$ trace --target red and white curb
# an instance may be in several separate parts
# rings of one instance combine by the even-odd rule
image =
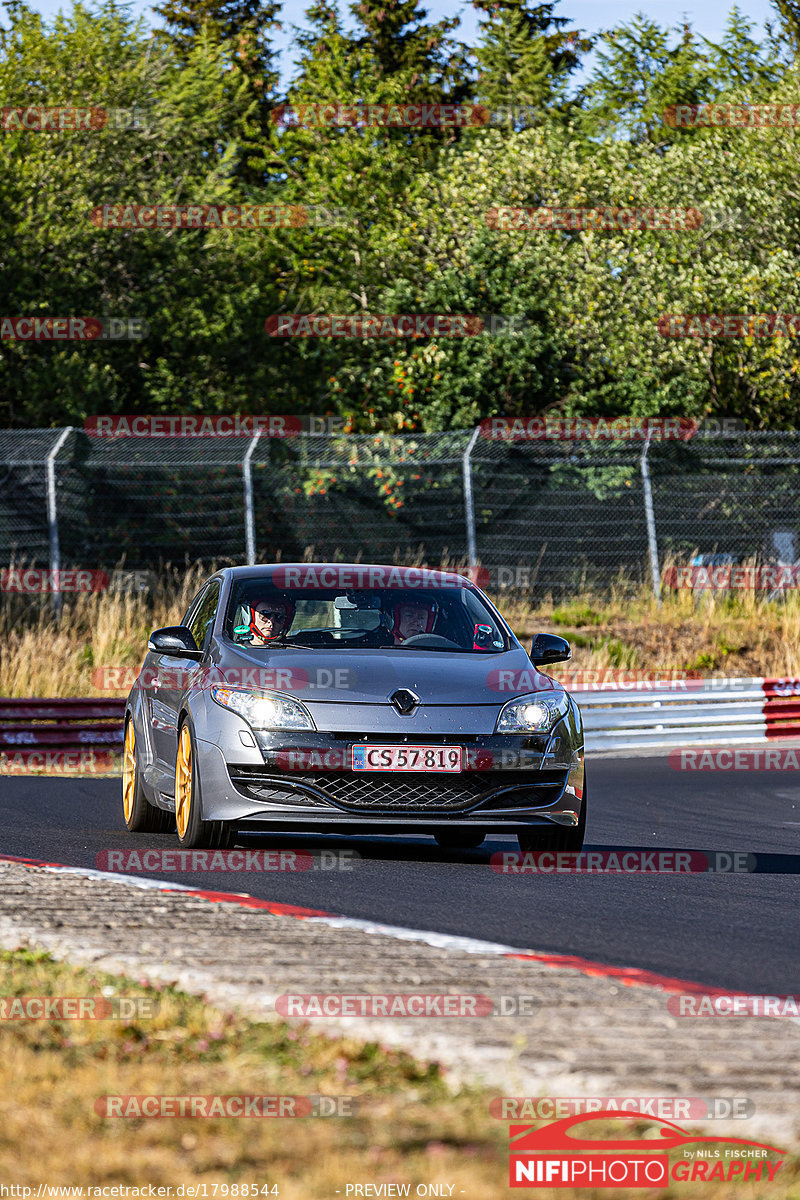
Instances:
[[[713,997],[742,997],[743,993],[665,975],[639,968],[615,966],[574,955],[536,952],[480,939],[385,924],[291,904],[263,899],[248,894],[195,888],[170,881],[144,878],[11,855],[0,854],[0,861],[37,869],[164,892],[178,892],[214,903],[225,903],[328,926],[334,929],[347,929],[408,942],[421,942],[434,948],[484,956],[488,954],[559,970],[573,971],[587,976],[604,979],[629,987],[651,988],[662,992]]]

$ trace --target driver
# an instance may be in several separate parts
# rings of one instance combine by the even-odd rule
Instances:
[[[275,639],[283,636],[288,630],[294,618],[296,607],[294,602],[284,598],[269,597],[252,602],[250,606],[250,624],[243,629],[250,632],[250,639],[245,644],[257,647],[269,645]]]
[[[393,608],[393,621],[391,632],[396,645],[400,645],[408,639],[419,634],[430,633],[433,629],[437,614],[437,603],[422,599],[414,599],[407,601],[398,601]]]

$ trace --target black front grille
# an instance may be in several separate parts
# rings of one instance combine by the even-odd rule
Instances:
[[[345,811],[391,811],[395,812],[466,811],[495,796],[492,807],[528,807],[552,803],[563,787],[565,772],[550,771],[536,772],[513,772],[493,773],[469,772],[454,774],[334,771],[323,773],[279,776],[265,768],[230,767],[233,783],[249,797],[263,802],[310,805],[323,800]],[[504,800],[506,788],[513,788]]]
[[[479,775],[463,774],[451,776],[420,773],[376,773],[344,771],[306,777],[308,782],[319,788],[327,798],[348,811],[363,810],[405,810],[417,811],[423,809],[456,811],[471,808],[487,790],[487,781]]]

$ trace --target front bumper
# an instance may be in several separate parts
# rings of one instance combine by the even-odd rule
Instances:
[[[384,832],[434,829],[446,825],[515,832],[536,827],[577,826],[583,802],[584,774],[582,737],[574,719],[564,718],[549,735],[457,736],[402,737],[394,734],[315,733],[257,733],[259,754],[224,755],[216,744],[200,741],[198,745],[203,814],[206,820],[235,821],[241,828],[335,827],[344,833],[367,828]],[[350,753],[352,743],[398,744],[405,742],[435,746],[462,745],[466,769],[458,773],[352,771]]]

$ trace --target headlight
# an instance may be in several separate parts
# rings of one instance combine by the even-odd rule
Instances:
[[[569,700],[566,692],[555,692],[546,694],[529,695],[513,699],[504,706],[499,715],[495,732],[500,733],[547,732],[563,717],[569,712]]]
[[[257,729],[301,729],[314,730],[315,726],[309,712],[298,700],[276,693],[264,692],[260,693],[220,686],[216,686],[211,689],[212,698],[219,704],[236,712]]]

